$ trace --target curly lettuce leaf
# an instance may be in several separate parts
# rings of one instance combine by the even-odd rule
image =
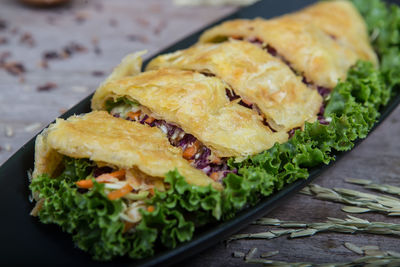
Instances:
[[[173,248],[179,243],[191,240],[196,227],[220,219],[221,215],[221,192],[211,187],[211,185],[206,187],[202,186],[191,185],[186,182],[184,177],[175,170],[166,174],[165,182],[169,185],[169,189],[164,192],[156,191],[155,196],[146,204],[155,206],[154,211],[141,210],[142,216],[142,220],[137,228],[133,238],[134,242],[132,249],[128,255],[133,258],[143,258],[154,254],[154,243],[157,242],[168,248]],[[153,241],[149,243],[149,236]]]
[[[127,97],[121,97],[115,100],[113,99],[110,99],[106,100],[105,105],[105,109],[108,113],[109,112],[114,108],[118,106],[124,105],[131,106],[137,106],[141,105],[137,101],[128,99]]]
[[[365,0],[351,0],[364,18],[365,19],[370,36],[371,42],[381,61],[380,68],[386,84],[391,89],[398,86],[400,81],[400,55],[399,51],[400,41],[400,7],[395,4],[388,6],[383,0],[369,0],[367,5]]]
[[[76,245],[81,249],[90,253],[94,259],[101,260],[109,260],[116,256],[121,256],[127,253],[130,248],[130,244],[123,235],[124,223],[118,218],[123,208],[121,200],[113,201],[109,201],[104,191],[104,185],[95,183],[93,188],[87,192],[81,194],[77,189],[75,182],[86,177],[91,172],[93,164],[88,160],[65,158],[64,160],[65,168],[62,174],[56,178],[51,178],[46,174],[39,176],[32,180],[30,187],[32,192],[38,192],[39,198],[44,200],[38,215],[41,222],[46,224],[53,223],[60,225],[62,230],[71,234]]]

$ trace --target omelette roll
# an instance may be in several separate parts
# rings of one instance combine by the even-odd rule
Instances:
[[[272,147],[276,142],[281,143],[288,140],[288,134],[283,131],[274,131],[268,126],[263,123],[263,118],[254,110],[242,106],[236,101],[230,101],[226,92],[231,90],[227,84],[215,77],[210,77],[197,72],[172,69],[161,69],[113,80],[102,84],[95,94],[92,100],[92,110],[106,110],[114,116],[155,127],[163,131],[172,145],[182,149],[184,158],[191,162],[192,166],[202,170],[216,181],[222,179],[229,171],[226,161],[231,157],[244,157],[258,153]]]
[[[182,156],[182,151],[171,145],[160,129],[115,118],[103,111],[97,111],[81,116],[73,116],[65,120],[59,119],[42,132],[36,139],[35,164],[33,179],[41,175],[47,175],[51,177],[59,177],[64,171],[68,162],[78,159],[85,161],[85,171],[81,168],[80,172],[86,172],[85,177],[75,182],[77,191],[83,194],[92,189],[95,183],[104,184],[105,192],[110,200],[123,199],[125,206],[119,217],[124,221],[133,224],[141,220],[141,216],[138,210],[146,207],[144,200],[152,197],[154,190],[163,191],[167,189],[164,179],[166,173],[176,169],[183,175],[189,184],[204,186],[211,185],[218,190],[222,189],[222,185],[215,182],[201,171],[192,167]],[[42,200],[35,198],[38,202],[32,213],[34,215],[38,214]],[[64,179],[75,179],[71,173]]]
[[[262,122],[262,117],[256,112],[240,105],[236,101],[231,102],[225,92],[229,87],[219,79],[215,77],[209,77],[200,73],[173,69],[162,69],[142,73],[133,77],[128,77],[110,82],[104,85],[97,90],[92,100],[92,109],[97,110],[108,110],[112,115],[158,127],[164,131],[174,144],[185,142],[186,138],[190,139],[194,138],[199,141],[212,151],[216,157],[237,157],[255,154],[271,147],[277,142],[283,142],[287,140],[287,134],[283,132],[274,132]],[[184,137],[188,133],[193,137]]]
[[[151,61],[147,66],[148,70],[167,68],[193,70],[214,75],[230,85],[235,94],[247,105],[260,111],[270,126],[277,131],[290,131],[291,129],[303,127],[306,121],[312,122],[316,119],[322,103],[322,98],[317,91],[305,85],[300,76],[296,76],[288,66],[279,59],[267,53],[261,48],[247,42],[231,40],[227,42],[216,44],[199,44],[187,49],[164,55],[159,56]]]
[[[288,15],[268,20],[260,19],[249,20],[241,19],[224,22],[204,32],[198,41],[202,43],[224,42],[230,38],[245,40],[262,47],[271,54],[279,58],[304,77],[305,82],[323,88],[333,89],[339,80],[345,80],[348,69],[360,59],[367,59],[376,63],[376,57],[365,36],[366,32],[365,27],[356,27],[357,31],[363,31],[360,35],[365,37],[359,39],[346,37],[353,33],[342,29],[346,27],[346,22],[337,26],[333,26],[335,35],[329,33],[328,26],[320,26],[319,21],[330,20],[326,18],[314,21],[314,17],[319,18],[324,17],[317,11],[323,9],[325,13],[332,12],[328,9],[333,1],[297,13],[293,15]],[[337,16],[346,16],[342,21],[359,25],[364,24],[359,16],[354,16],[353,12],[338,13]],[[307,17],[302,19],[299,17]]]

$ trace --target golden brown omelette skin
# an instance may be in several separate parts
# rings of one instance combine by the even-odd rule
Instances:
[[[353,4],[345,0],[338,0],[334,1],[322,1],[308,7],[292,14],[286,15],[305,22],[314,24],[340,43],[348,47],[352,50],[357,53],[358,58],[363,60],[370,61],[377,65],[378,61],[377,56],[370,44],[366,25],[362,17]]]
[[[107,100],[125,97],[138,102],[152,112],[151,116],[163,120],[181,127],[185,132],[193,135],[213,152],[217,157],[241,157],[258,153],[271,147],[277,142],[281,143],[287,141],[288,137],[287,132],[272,132],[270,128],[264,125],[261,117],[256,111],[243,107],[234,101],[230,102],[226,94],[227,85],[215,77],[208,77],[199,73],[174,69],[163,69],[141,73],[133,77],[127,77],[107,83],[97,90],[92,100],[92,109],[97,110],[103,110]]]
[[[268,123],[273,129],[289,131],[294,128],[302,127],[306,121],[311,122],[315,120],[322,104],[322,98],[317,91],[308,87],[301,81],[301,77],[295,75],[287,65],[277,58],[272,56],[259,47],[244,41],[230,40],[232,41],[215,44],[199,44],[187,49],[164,55],[159,56],[151,61],[145,69],[149,70],[167,68],[185,69],[214,74],[232,87],[236,94],[248,103],[255,103],[266,118]]]
[[[356,54],[352,51],[340,45],[314,25],[299,21],[289,17],[284,17],[272,20],[255,19],[253,20],[240,20],[228,21],[205,32],[201,37],[199,41],[202,43],[212,42],[219,39],[222,36],[250,39],[256,39],[261,40],[269,46],[276,50],[279,56],[283,57],[290,65],[295,70],[302,74],[308,81],[323,87],[333,88],[339,79],[345,80],[347,71],[357,60]]]
[[[182,157],[182,151],[171,145],[162,131],[157,128],[116,118],[103,111],[96,111],[80,116],[73,116],[65,120],[59,119],[42,132],[37,138],[35,152],[35,169],[32,177],[45,173],[51,175],[60,162],[63,155],[75,158],[87,158],[100,164],[114,166],[121,169],[138,169],[145,174],[152,177],[163,178],[166,173],[176,168],[185,178],[188,183],[201,186],[212,184],[215,188],[222,189],[221,185],[215,182],[201,171],[194,168]]]
[[[366,30],[361,19],[356,12],[341,4],[332,4],[334,8],[344,10],[341,14],[344,18],[335,26],[330,27],[325,25],[334,23],[334,16],[323,17],[325,13],[329,13],[330,2],[323,5],[312,6],[302,11],[268,20],[260,19],[248,20],[240,19],[225,22],[205,31],[199,40],[200,43],[219,42],[230,37],[248,40],[260,40],[270,47],[276,50],[279,56],[285,59],[290,65],[295,70],[305,77],[307,81],[316,85],[333,89],[339,80],[345,80],[348,69],[359,59],[366,59],[376,63],[376,56],[368,42]],[[343,30],[349,21],[354,22],[355,26],[351,29]],[[352,36],[352,33],[362,31],[359,35]]]

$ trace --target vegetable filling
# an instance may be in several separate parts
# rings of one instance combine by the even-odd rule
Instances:
[[[125,98],[120,98],[115,101],[109,99],[106,103],[106,107],[109,113],[115,117],[116,117],[149,125],[151,127],[157,127],[165,133],[168,138],[171,145],[181,148],[183,152],[183,157],[190,162],[192,166],[203,171],[207,175],[215,181],[222,183],[222,179],[229,173],[236,173],[236,170],[230,170],[227,164],[227,158],[220,158],[214,155],[209,148],[208,148],[192,135],[184,132],[181,128],[175,125],[168,123],[164,120],[159,120],[152,116],[151,111],[141,105],[136,101],[132,101]]]
[[[129,231],[141,221],[142,217],[139,211],[142,208],[148,210],[153,208],[145,203],[145,199],[150,199],[155,193],[155,189],[163,193],[166,189],[163,180],[159,178],[149,176],[145,174],[137,169],[115,169],[108,166],[99,167],[96,163],[83,159],[76,160],[71,158],[65,157],[60,167],[64,169],[63,173],[73,173],[68,171],[69,165],[72,161],[76,166],[77,162],[84,162],[86,167],[81,177],[69,177],[73,180],[78,192],[82,194],[86,194],[93,189],[96,183],[104,185],[104,192],[108,200],[121,200],[123,208],[118,217],[125,223],[124,232]],[[64,174],[59,175],[63,176]]]

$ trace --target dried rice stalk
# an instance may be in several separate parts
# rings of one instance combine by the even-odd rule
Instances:
[[[361,192],[354,190],[342,188],[337,188],[331,189],[322,187],[318,185],[311,184],[301,191],[299,192],[307,195],[311,195],[318,199],[347,204],[346,206],[342,207],[342,210],[349,213],[379,212],[391,216],[400,216],[400,199],[391,196],[383,195],[378,195]],[[356,180],[352,179],[351,182],[361,184],[368,184],[365,186],[377,188],[377,186],[360,179]],[[378,187],[382,190],[386,190],[392,192],[396,192],[395,187],[388,187],[388,185],[384,185],[384,187]]]

